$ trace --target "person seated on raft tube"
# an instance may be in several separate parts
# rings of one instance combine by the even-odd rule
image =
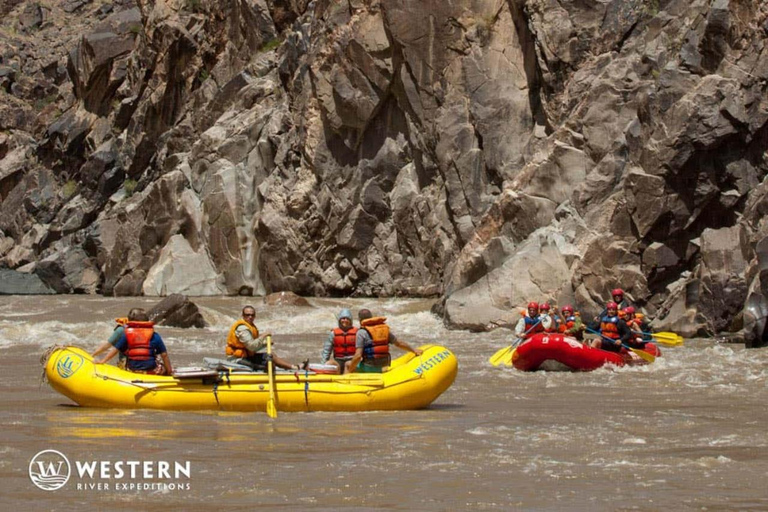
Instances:
[[[641,322],[636,317],[634,307],[630,306],[619,311],[619,316],[624,320],[628,327],[633,333],[631,338],[627,345],[634,348],[639,348],[641,349],[645,347],[644,335],[636,333],[649,332],[645,329],[641,326]]]
[[[422,350],[413,348],[405,342],[397,339],[386,324],[386,317],[373,317],[369,309],[361,309],[358,314],[360,325],[356,335],[355,348],[355,353],[352,359],[346,363],[345,373],[382,373],[388,371],[391,360],[389,349],[390,343],[404,350],[412,352],[417,356],[422,355]]]
[[[583,335],[586,327],[582,321],[579,313],[574,311],[573,305],[566,305],[561,309],[562,321],[559,327],[559,332],[563,334],[574,338],[580,341],[583,341]]]
[[[356,350],[356,337],[358,330],[353,324],[353,318],[349,309],[342,309],[338,316],[338,327],[331,330],[329,337],[324,345],[322,353],[322,361],[327,365],[332,365],[337,367],[339,373],[344,373],[346,364],[349,361],[354,357]]]
[[[137,315],[144,314],[144,310],[140,308],[132,308],[129,312],[127,317],[122,317],[115,319],[116,325],[108,340],[103,343],[92,352],[91,356],[95,358],[95,357],[113,347],[117,344],[117,341],[121,338],[125,331],[125,326],[130,321],[136,321]],[[120,369],[125,369],[125,364],[126,358],[124,354],[120,353],[117,365]]]
[[[613,289],[611,293],[613,301],[616,303],[619,310],[625,309],[631,305],[625,297],[624,291],[620,288],[615,288],[617,289]],[[594,321],[598,321],[607,314],[607,310],[603,309],[599,315],[594,318]]]
[[[613,352],[621,352],[622,348],[622,344],[629,344],[633,336],[628,326],[618,315],[618,307],[616,303],[612,301],[607,303],[606,308],[607,313],[600,320],[599,331],[602,336],[591,341],[591,347]]]
[[[154,331],[153,324],[143,310],[131,310],[132,315],[129,315],[129,320],[124,327],[124,332],[117,341],[100,360],[94,362],[99,363],[107,363],[118,351],[126,356],[126,370],[136,373],[159,375],[172,375],[173,369],[164,342],[158,333]]]
[[[539,304],[535,302],[530,302],[527,307],[527,311],[523,315],[516,325],[515,330],[518,338],[529,338],[536,334],[546,332],[551,328],[552,320],[549,315],[539,315]]]
[[[542,318],[546,316],[550,318],[550,323],[549,327],[545,327],[545,332],[549,333],[553,333],[558,332],[559,326],[559,319],[557,313],[557,306],[553,307],[554,311],[553,313],[551,307],[548,302],[544,302],[539,305],[540,311],[540,315]],[[544,323],[542,320],[542,324]]]
[[[644,333],[641,338],[645,341],[653,341],[652,333],[652,329],[649,323],[645,319],[645,315],[642,313],[635,312],[634,316],[636,324],[638,328],[637,331]],[[633,308],[631,306],[627,309]]]
[[[267,354],[263,351],[266,347],[266,337],[271,335],[266,333],[262,338],[259,338],[259,332],[254,322],[255,316],[255,309],[247,304],[242,310],[242,318],[236,321],[230,328],[227,338],[226,354],[228,360],[244,364],[258,371],[267,371]],[[272,357],[273,364],[280,368],[290,370],[300,370],[300,365],[294,365],[278,357],[273,350]]]

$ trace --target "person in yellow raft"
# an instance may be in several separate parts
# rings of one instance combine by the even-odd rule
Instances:
[[[259,331],[254,322],[255,316],[255,309],[247,304],[242,310],[242,318],[237,320],[230,328],[227,339],[226,353],[228,360],[242,362],[256,370],[265,371],[267,367],[267,354],[263,351],[266,347],[266,338],[269,334],[259,339]],[[301,366],[292,364],[275,355],[273,350],[272,359],[275,366],[289,370],[299,370]]]
[[[404,341],[398,340],[390,330],[385,317],[373,317],[371,311],[367,309],[361,309],[358,314],[361,328],[357,331],[355,343],[355,353],[352,359],[346,363],[345,373],[359,372],[364,373],[381,373],[387,371],[391,362],[391,358],[388,345],[392,344],[404,350],[411,352],[418,356],[422,354],[421,349],[414,349]]]
[[[154,331],[154,325],[144,310],[138,308],[130,312],[128,321],[124,326],[124,331],[113,347],[109,348],[107,354],[94,362],[98,364],[106,363],[119,352],[126,356],[126,370],[136,373],[159,375],[172,375],[173,369],[164,342],[158,333]]]
[[[127,317],[121,317],[115,319],[116,324],[112,333],[109,338],[92,352],[91,356],[95,358],[97,356],[105,352],[116,345],[125,332],[125,327],[129,321],[136,321],[137,315],[143,314],[144,310],[140,308],[132,308],[129,312]],[[118,368],[125,369],[125,365],[126,359],[125,355],[121,353],[117,364]]]

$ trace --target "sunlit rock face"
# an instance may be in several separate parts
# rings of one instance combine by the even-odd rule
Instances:
[[[732,332],[760,345],[765,331],[764,254],[768,124],[768,6],[756,0],[707,0],[556,2],[552,0],[476,1],[118,0],[111,2],[6,2],[3,7],[0,71],[0,267],[18,271],[17,283],[62,293],[103,293],[113,295],[227,294],[260,295],[281,291],[323,296],[435,296],[448,325],[480,331],[516,321],[519,307],[531,300],[572,303],[586,314],[595,314],[618,286],[661,327],[689,336]]]

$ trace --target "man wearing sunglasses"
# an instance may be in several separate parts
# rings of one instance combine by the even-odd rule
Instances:
[[[254,322],[255,316],[255,310],[252,306],[248,305],[242,309],[242,318],[236,321],[231,327],[228,334],[226,352],[229,360],[238,360],[257,370],[266,370],[267,363],[266,355],[263,351],[266,347],[266,335],[259,339],[259,332]],[[299,365],[293,365],[277,356],[273,350],[272,359],[275,366],[289,370],[296,370],[300,369]]]

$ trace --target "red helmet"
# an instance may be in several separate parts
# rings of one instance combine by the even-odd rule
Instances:
[[[564,313],[569,312],[572,314],[574,313],[574,308],[570,305],[566,305],[564,306],[563,306],[561,311]]]
[[[624,313],[630,315],[634,315],[635,311],[634,307],[630,306],[627,307],[623,309]]]
[[[618,305],[616,302],[612,301],[611,301],[606,304],[606,309],[609,310],[614,309],[618,309]]]
[[[549,304],[545,302],[540,305],[540,309],[543,311],[548,311],[550,310],[550,306]]]
[[[611,295],[615,297],[616,296],[624,296],[624,292],[622,289],[618,288],[613,290],[612,289]]]
[[[530,302],[527,307],[529,309],[534,309],[538,310],[539,308],[539,304],[536,302]]]

